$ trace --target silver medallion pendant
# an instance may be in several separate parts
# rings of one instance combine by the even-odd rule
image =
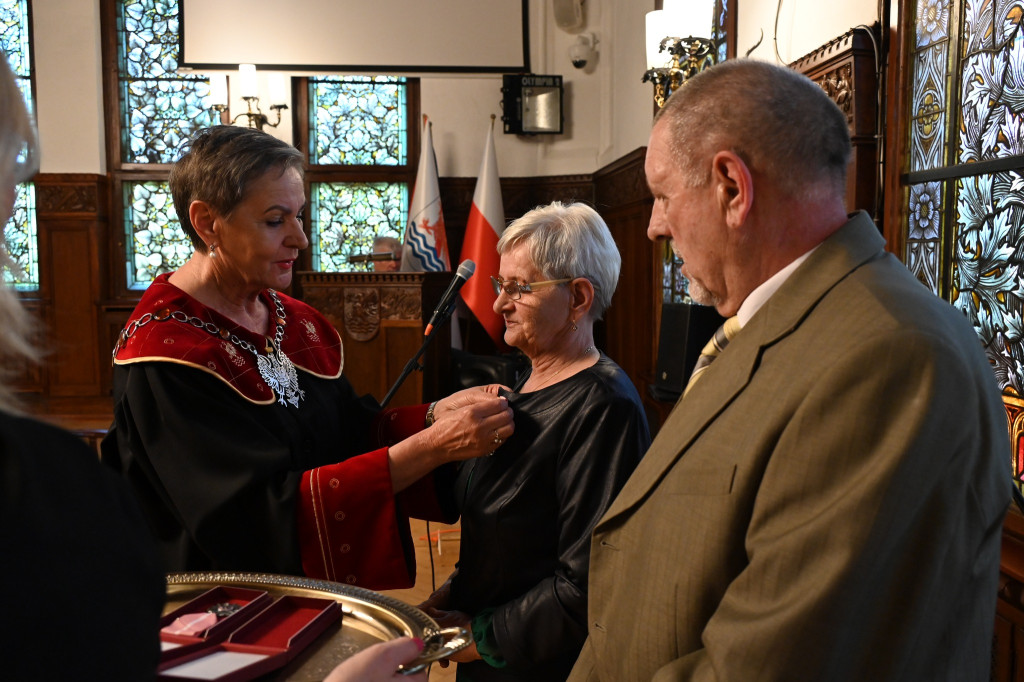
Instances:
[[[304,391],[299,388],[296,369],[288,357],[279,348],[273,348],[271,352],[266,355],[257,355],[257,361],[258,369],[262,378],[278,397],[279,404],[286,405],[286,401],[294,407],[298,407],[299,401],[304,398]]]

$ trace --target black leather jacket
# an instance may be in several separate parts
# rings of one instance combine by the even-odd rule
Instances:
[[[506,667],[494,668],[482,661],[459,665],[459,680],[565,680],[586,638],[587,582],[591,532],[650,444],[649,428],[639,396],[626,374],[604,355],[594,366],[542,390],[526,394],[508,393],[516,425],[515,433],[493,455],[464,463],[456,480],[455,494],[462,514],[462,541],[457,573],[452,581],[450,607],[474,616],[483,608],[494,607],[493,627]]]

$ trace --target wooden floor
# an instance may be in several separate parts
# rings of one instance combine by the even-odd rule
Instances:
[[[460,534],[458,525],[453,526],[433,523],[429,524],[430,540],[428,541],[426,523],[414,520],[411,525],[417,554],[417,579],[415,587],[404,590],[390,590],[382,593],[416,607],[431,594],[435,586],[442,584],[452,572],[458,558]],[[431,682],[443,682],[455,679],[455,665],[451,665],[446,670],[435,664],[430,670],[428,677]],[[431,556],[433,560],[433,578],[431,572]]]

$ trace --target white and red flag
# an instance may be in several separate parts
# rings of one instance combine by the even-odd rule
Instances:
[[[496,250],[497,243],[505,227],[505,222],[500,184],[494,146],[493,130],[494,116],[492,116],[463,242],[460,260],[471,259],[476,263],[476,276],[469,279],[460,294],[468,307],[487,332],[498,348],[504,349],[504,322],[502,317],[494,312],[493,305],[496,297],[489,277],[498,273],[500,260]]]
[[[431,126],[424,114],[423,123],[422,148],[409,211],[409,219],[406,228],[401,267],[402,271],[450,271],[451,267],[440,197],[436,160],[432,141]]]

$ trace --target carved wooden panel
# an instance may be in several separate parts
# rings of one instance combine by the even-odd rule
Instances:
[[[878,163],[878,105],[879,87],[871,38],[864,30],[854,29],[826,44],[790,65],[819,84],[847,116],[853,147],[853,156],[847,179],[847,209],[851,211],[858,209],[866,210],[881,225],[880,206],[876,205],[877,190],[880,182]],[[877,34],[877,26],[871,29]]]
[[[415,355],[423,341],[424,327],[453,275],[449,272],[429,273],[323,273],[299,272],[298,277],[305,301],[317,309],[337,328],[343,339],[345,364],[343,372],[359,394],[369,393],[381,401],[400,376],[407,362]],[[424,370],[413,372],[399,388],[389,406],[417,404],[437,399],[448,393],[452,382],[450,374],[450,328],[447,322],[440,327],[420,361]]]

